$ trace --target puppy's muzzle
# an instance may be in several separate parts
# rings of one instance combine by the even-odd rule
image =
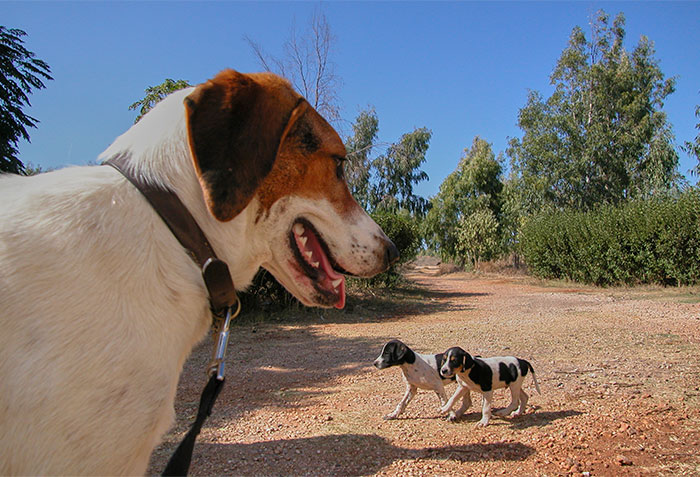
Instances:
[[[374,366],[379,369],[383,369],[387,367],[384,361],[380,357],[373,362],[373,364]]]

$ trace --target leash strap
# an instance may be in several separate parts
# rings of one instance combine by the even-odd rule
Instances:
[[[212,408],[224,384],[225,379],[218,379],[215,373],[210,378],[203,391],[200,400],[197,416],[194,423],[173,454],[162,474],[164,476],[183,476],[187,475],[191,461],[195,441],[207,417],[211,415]]]
[[[208,292],[214,321],[216,339],[211,362],[207,369],[209,380],[202,393],[197,416],[190,429],[171,457],[162,475],[167,476],[186,476],[189,470],[195,442],[205,421],[210,415],[215,402],[224,384],[224,362],[226,347],[228,342],[230,321],[240,313],[240,305],[227,264],[218,258],[205,235],[189,211],[174,192],[148,184],[143,179],[132,174],[126,162],[127,156],[119,155],[104,162],[118,171],[135,186],[165,223],[195,263],[200,266],[204,282]],[[235,313],[232,307],[237,304]]]

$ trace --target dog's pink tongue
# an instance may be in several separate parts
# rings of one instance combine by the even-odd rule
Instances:
[[[339,301],[334,306],[339,309],[343,309],[345,302],[345,279],[343,275],[336,272],[331,266],[327,257],[319,247],[320,262],[320,266],[327,276],[322,279],[322,286],[339,294]],[[340,283],[334,286],[332,282],[336,282],[340,279]]]
[[[318,267],[323,272],[319,272],[318,282],[322,288],[333,292],[337,294],[339,298],[334,306],[339,309],[343,309],[345,302],[345,280],[344,276],[333,269],[315,234],[307,229],[303,231],[303,236],[307,239],[305,245],[299,241],[299,237],[297,234],[297,244],[302,252],[307,251],[312,251],[312,257],[307,259],[308,263],[318,262]]]

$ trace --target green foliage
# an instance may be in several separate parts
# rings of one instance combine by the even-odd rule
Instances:
[[[443,259],[463,262],[466,258],[465,253],[467,247],[471,248],[468,256],[472,256],[473,245],[461,245],[469,234],[474,220],[482,220],[488,213],[498,225],[502,208],[501,195],[503,185],[500,179],[502,168],[500,163],[495,157],[490,143],[476,136],[470,149],[466,150],[456,169],[443,182],[437,195],[431,199],[431,206],[424,223],[425,240],[432,249],[438,252]],[[460,229],[464,229],[462,239],[460,239]],[[479,259],[485,258],[481,254]],[[476,217],[470,218],[477,213]]]
[[[0,171],[20,174],[24,172],[24,164],[17,158],[18,151],[17,147],[20,139],[30,140],[26,127],[36,127],[37,120],[23,112],[24,106],[30,106],[28,95],[35,89],[46,88],[42,80],[52,80],[49,66],[43,61],[36,58],[34,53],[24,48],[22,37],[26,35],[24,31],[17,29],[10,29],[0,26]]]
[[[521,236],[521,250],[532,273],[544,278],[561,278],[599,285],[654,283],[669,285],[691,285],[700,283],[700,189],[694,188],[680,194],[630,201],[619,206],[605,205],[593,211],[553,211],[540,214],[525,224]]]
[[[415,259],[420,249],[421,240],[420,229],[414,217],[405,210],[398,212],[394,212],[386,210],[378,210],[371,214],[372,218],[383,230],[396,246],[399,251],[400,257],[399,262],[395,264],[387,271],[365,281],[366,284],[372,286],[380,285],[385,286],[390,286],[400,281],[400,274],[398,268],[402,264]]]
[[[700,121],[696,124],[695,128],[699,131],[694,140],[695,141],[685,141],[683,146],[680,147],[689,155],[696,158],[698,162],[697,166],[691,172],[696,175],[700,175]],[[695,110],[695,114],[696,118],[700,119],[700,105],[696,105]]]
[[[23,175],[30,176],[37,175],[43,173],[48,172],[52,169],[46,170],[40,165],[35,166],[31,163],[27,163],[24,167]]]
[[[372,202],[370,193],[371,189],[370,180],[372,163],[370,156],[377,140],[379,121],[375,110],[371,107],[360,112],[352,126],[353,135],[347,138],[345,143],[347,154],[347,160],[345,168],[345,176],[351,192],[360,205],[366,209],[370,208]]]
[[[665,78],[654,56],[653,43],[643,36],[632,53],[622,47],[625,35],[623,14],[618,15],[611,26],[605,12],[600,12],[593,25],[590,40],[579,27],[573,29],[568,46],[563,52],[551,76],[555,91],[546,101],[538,92],[530,92],[526,105],[519,112],[518,123],[525,135],[520,139],[512,139],[507,151],[519,180],[512,184],[525,189],[520,195],[528,200],[528,213],[538,211],[547,203],[560,208],[567,207],[589,209],[603,203],[615,204],[630,198],[644,197],[672,188],[680,178],[677,172],[678,157],[673,146],[673,136],[665,114],[661,111],[665,98],[675,90],[675,78]]]
[[[497,257],[501,249],[500,246],[499,225],[497,220],[492,211],[487,208],[480,208],[472,213],[461,218],[457,227],[457,252],[462,256],[474,267],[481,261],[487,261]]]
[[[425,214],[427,207],[427,201],[422,197],[413,194],[413,186],[424,180],[428,180],[428,175],[419,168],[424,162],[432,132],[426,128],[417,128],[413,132],[402,135],[398,143],[390,145],[385,154],[378,156],[372,163],[375,179],[371,187],[371,205],[374,210],[381,209],[396,211],[404,209],[420,217]]]
[[[169,78],[159,85],[154,86],[150,86],[145,89],[146,95],[144,98],[132,104],[127,108],[130,110],[134,110],[139,109],[139,114],[133,123],[136,123],[159,102],[171,93],[191,86],[187,80],[178,80],[176,81]]]
[[[396,246],[400,254],[399,265],[415,259],[420,249],[421,240],[419,227],[414,217],[405,211],[395,213],[384,210],[380,210],[371,214],[372,219],[377,223]]]
[[[426,213],[428,202],[423,198],[413,193],[413,186],[429,177],[420,168],[424,161],[432,132],[425,128],[419,128],[410,133],[402,135],[399,142],[389,145],[384,153],[372,158],[372,150],[378,148],[377,140],[379,120],[373,107],[359,113],[353,125],[353,135],[347,138],[345,142],[348,160],[346,164],[345,173],[351,192],[361,206],[371,212],[377,210],[389,210],[395,212],[406,210],[415,216],[421,217]]]

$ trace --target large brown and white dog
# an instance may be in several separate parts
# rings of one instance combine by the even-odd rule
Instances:
[[[3,176],[0,184],[0,474],[87,474],[132,475],[145,473],[150,454],[173,420],[176,386],[184,362],[194,345],[204,337],[211,323],[207,293],[199,269],[137,189],[110,166],[68,168],[31,177]],[[353,199],[342,176],[345,149],[334,129],[282,79],[271,74],[241,74],[228,69],[204,84],[170,95],[111,145],[99,158],[126,157],[131,170],[148,182],[175,191],[203,229],[218,256],[228,263],[236,287],[246,287],[261,264],[306,305],[342,307],[345,297],[343,273],[369,277],[386,269],[399,255],[394,245]]]

